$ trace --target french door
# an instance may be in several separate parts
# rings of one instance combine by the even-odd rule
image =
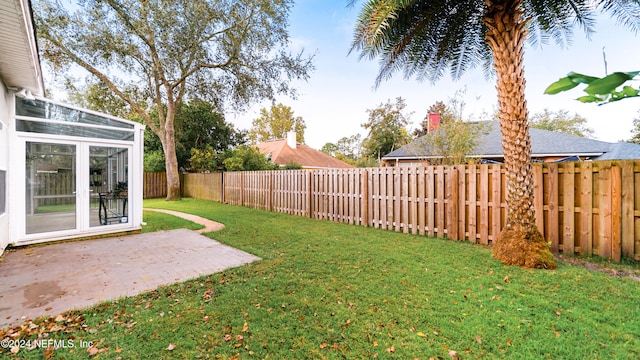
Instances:
[[[128,185],[131,181],[129,172],[132,150],[131,146],[118,144],[84,142],[80,141],[54,141],[30,138],[24,140],[25,170],[24,236],[27,240],[55,234],[61,235],[100,232],[106,227],[129,226],[130,205],[128,201]]]

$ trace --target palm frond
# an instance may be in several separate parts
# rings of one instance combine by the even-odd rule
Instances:
[[[640,30],[640,0],[600,0],[596,2],[596,7],[600,8],[615,17],[618,23],[630,29],[636,33]]]

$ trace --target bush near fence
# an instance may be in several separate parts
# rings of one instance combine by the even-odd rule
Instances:
[[[505,225],[506,217],[506,180],[503,165],[461,165],[457,166],[410,167],[240,172],[203,174],[183,174],[183,196],[210,200],[289,214],[415,234],[469,241],[482,244],[491,244]],[[601,256],[619,261],[622,257],[640,260],[640,161],[599,161],[534,164],[534,199],[537,226],[551,244],[552,251],[560,253]]]

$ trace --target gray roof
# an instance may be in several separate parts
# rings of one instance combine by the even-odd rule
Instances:
[[[530,128],[532,158],[556,156],[562,157],[577,156],[594,160],[611,160],[640,159],[640,145],[624,142],[612,143],[569,135],[557,132]],[[486,124],[486,132],[480,134],[478,138],[478,147],[468,156],[490,159],[503,158],[502,143],[502,138],[498,121],[485,121],[477,124]],[[423,145],[427,138],[423,136],[408,144],[384,156],[382,160],[411,159],[422,159],[436,156],[429,145]]]

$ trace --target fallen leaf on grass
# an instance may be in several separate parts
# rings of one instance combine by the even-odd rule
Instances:
[[[460,359],[459,356],[456,351],[452,350],[451,349],[448,353],[449,356],[453,359]]]
[[[426,334],[425,334],[422,332],[417,332],[416,335],[420,337],[426,338]]]
[[[227,341],[231,340],[233,338],[231,334],[227,334],[224,336],[224,340]]]
[[[475,339],[477,343],[482,344],[482,339],[480,337],[476,337]]]
[[[88,348],[87,351],[90,356],[94,356],[97,355],[97,354],[105,351],[109,349],[107,348],[102,348],[100,349],[95,346],[95,345]]]
[[[50,359],[53,354],[54,348],[55,347],[50,346],[43,351],[43,355],[45,359]]]
[[[175,349],[176,345],[172,343],[170,343],[166,349],[166,350],[171,351]]]
[[[322,349],[323,349],[327,347],[329,345],[326,343],[322,343],[318,346]]]
[[[395,352],[395,348],[393,344],[391,347],[386,349],[387,352],[389,353],[393,353]]]
[[[245,321],[241,331],[244,332],[248,331],[248,325],[246,321]]]

